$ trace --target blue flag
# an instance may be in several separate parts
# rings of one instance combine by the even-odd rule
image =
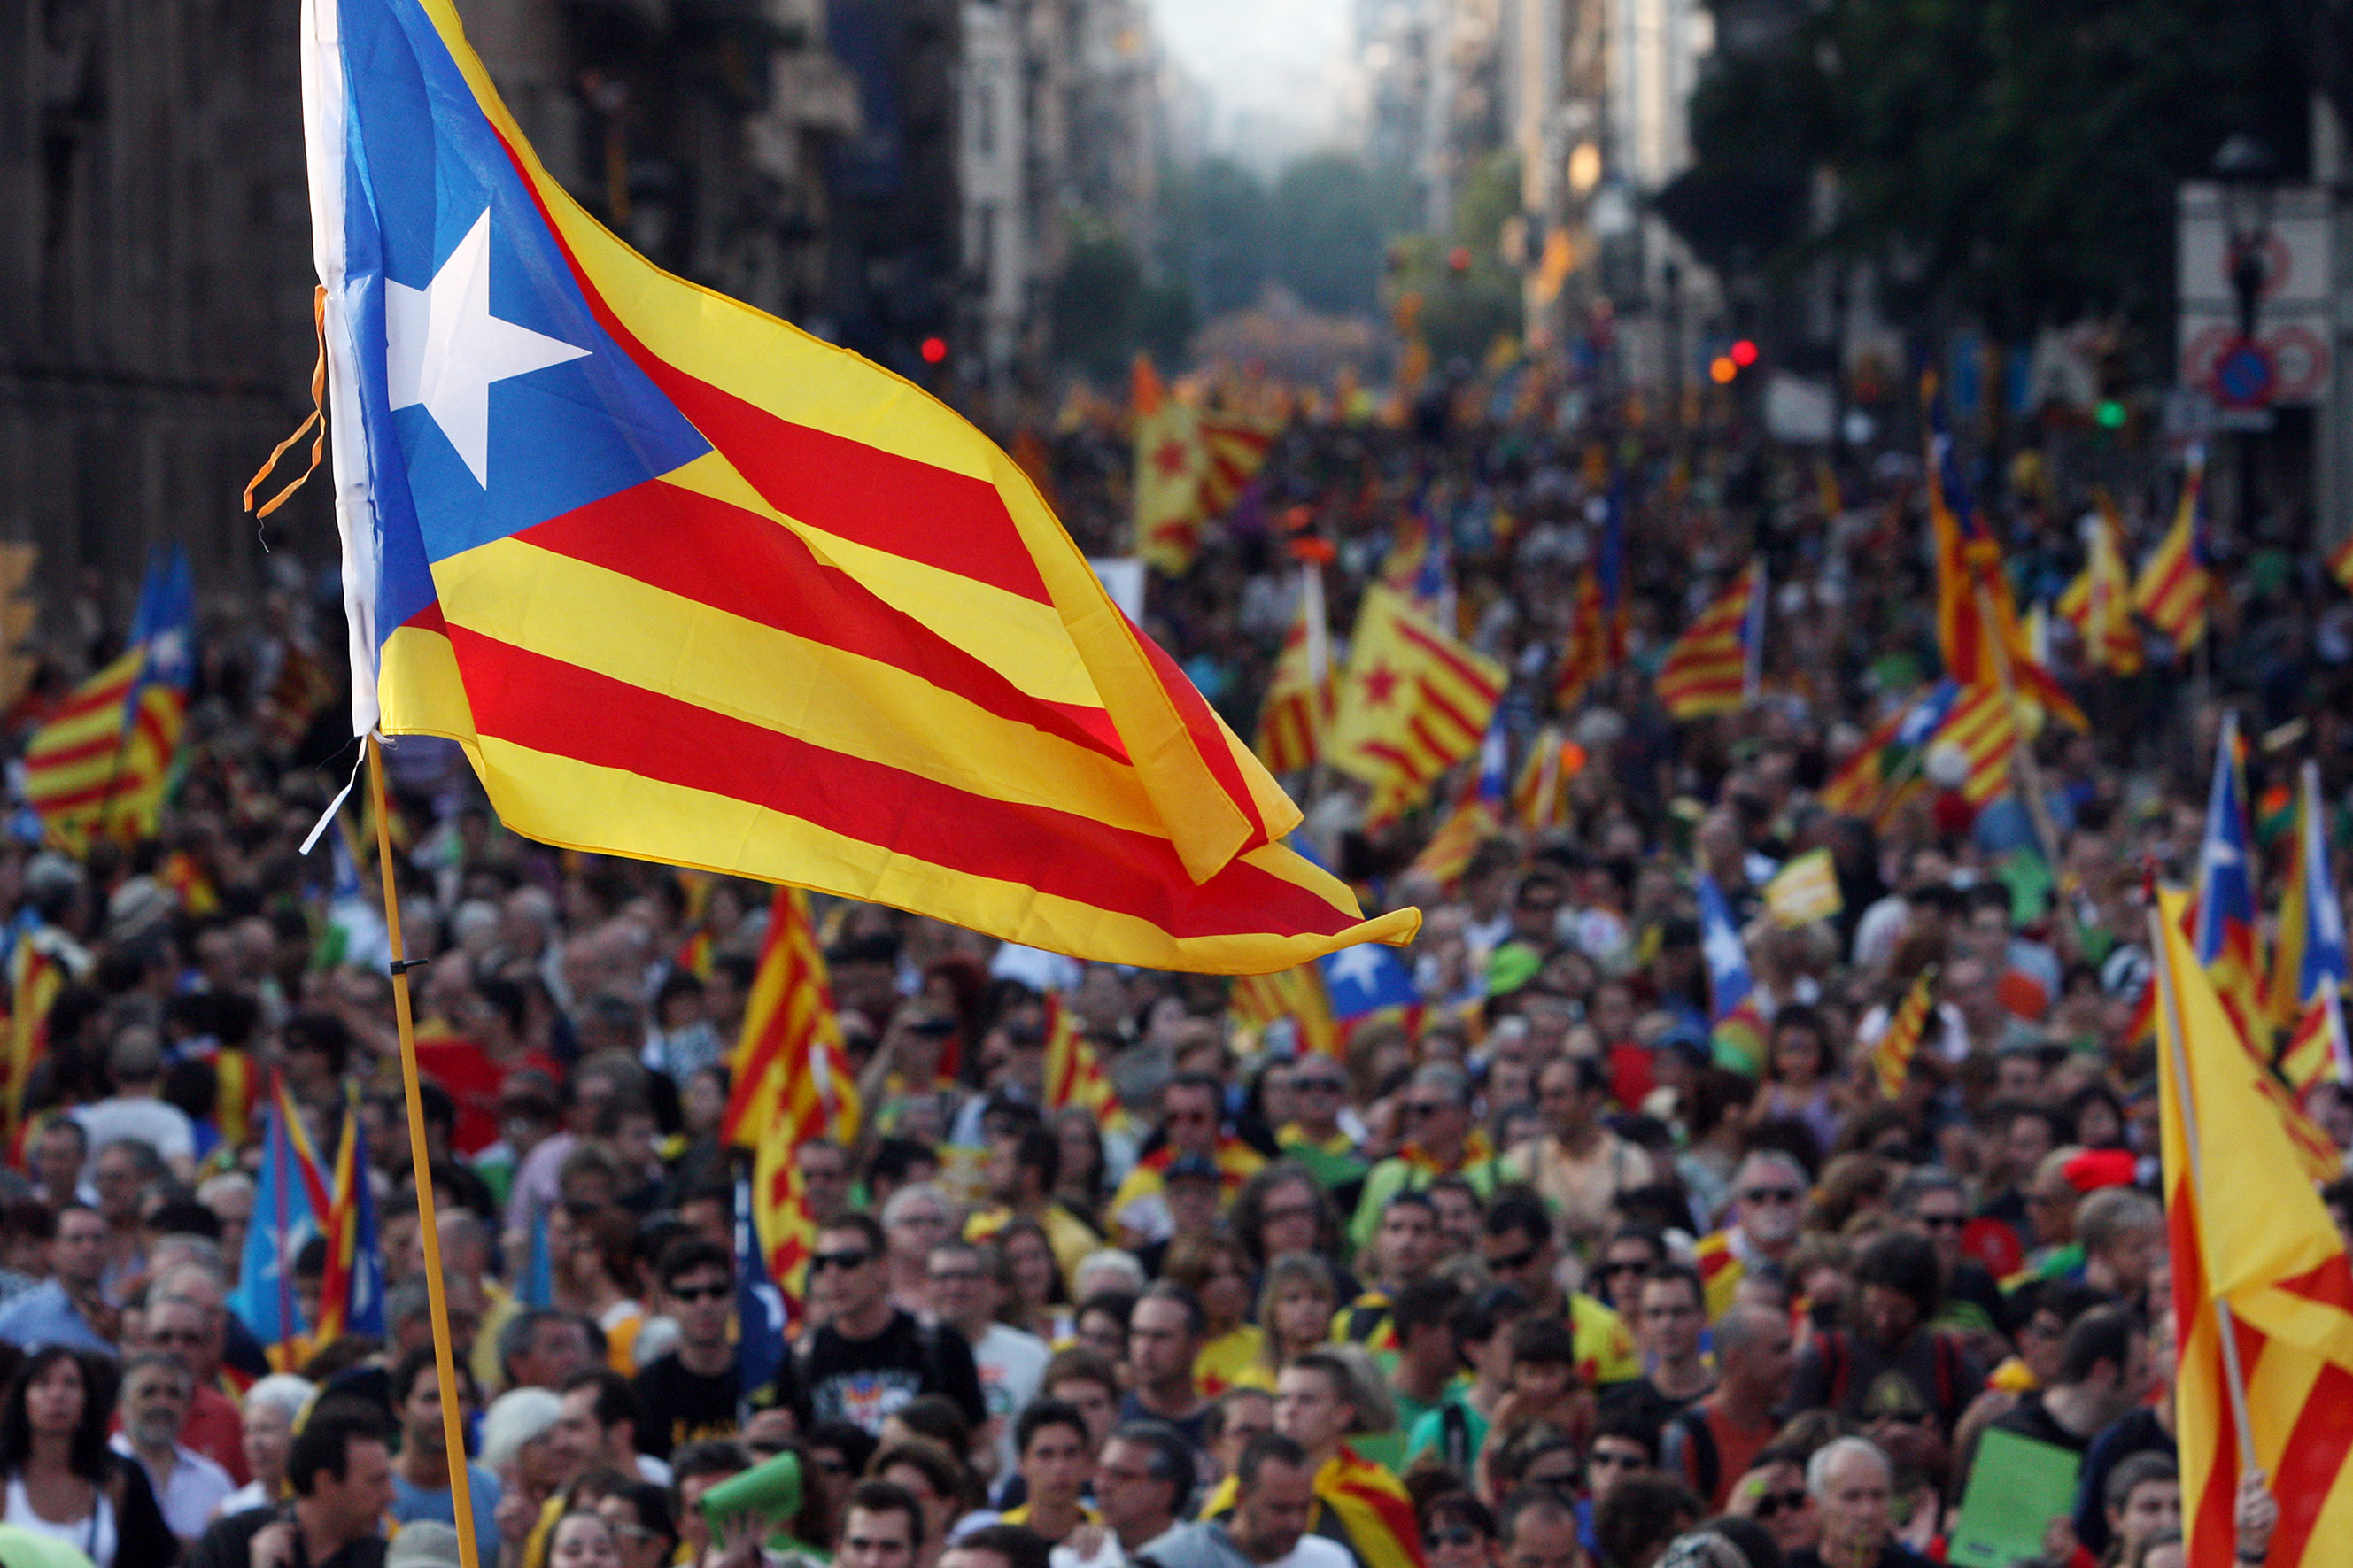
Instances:
[[[355,1103],[349,1113],[353,1142],[352,1183],[354,1197],[352,1218],[353,1249],[344,1332],[383,1338],[386,1333],[383,1262],[371,1186],[364,1125]]]
[[[254,1205],[247,1234],[238,1285],[227,1304],[265,1348],[287,1343],[304,1330],[292,1293],[292,1268],[295,1257],[308,1240],[321,1233],[278,1103],[263,1107],[264,1151],[257,1177]]]
[[[553,1270],[546,1211],[543,1206],[533,1205],[528,1256],[521,1286],[521,1303],[527,1309],[543,1310],[553,1306]]]
[[[738,1177],[734,1201],[734,1227],[736,1257],[736,1308],[738,1321],[737,1374],[740,1395],[746,1400],[776,1382],[786,1357],[786,1312],[782,1294],[774,1282],[754,1224],[752,1190],[748,1180]]]

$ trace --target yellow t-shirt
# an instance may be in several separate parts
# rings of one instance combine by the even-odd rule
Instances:
[[[1258,1327],[1245,1323],[1203,1344],[1194,1364],[1194,1373],[1202,1394],[1209,1398],[1243,1381],[1249,1373],[1259,1368],[1264,1342],[1264,1333]]]

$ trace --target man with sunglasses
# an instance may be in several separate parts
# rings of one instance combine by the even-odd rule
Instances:
[[[1736,1200],[1731,1222],[1724,1228],[1699,1240],[1693,1258],[1705,1286],[1710,1320],[1720,1320],[1733,1303],[1744,1271],[1757,1262],[1782,1263],[1798,1241],[1810,1180],[1793,1155],[1769,1148],[1750,1153],[1736,1170],[1733,1185]]]
[[[1401,1192],[1420,1190],[1440,1175],[1461,1173],[1482,1196],[1491,1191],[1496,1181],[1494,1152],[1486,1133],[1474,1124],[1469,1080],[1460,1068],[1447,1062],[1430,1062],[1418,1069],[1396,1101],[1399,1152],[1376,1164],[1366,1178],[1362,1194],[1349,1227],[1351,1246],[1359,1252],[1369,1245],[1391,1198]]]
[[[957,1405],[974,1433],[986,1433],[987,1414],[971,1348],[958,1332],[943,1325],[923,1325],[891,1300],[883,1228],[870,1213],[843,1212],[819,1226],[807,1277],[813,1320],[819,1325],[805,1342],[797,1363],[800,1380],[816,1419],[845,1419],[877,1436],[888,1415],[924,1394],[941,1394]]]
[[[1575,1339],[1577,1371],[1588,1385],[1600,1389],[1632,1382],[1642,1371],[1632,1336],[1620,1316],[1585,1292],[1565,1290],[1558,1275],[1561,1255],[1550,1211],[1532,1188],[1517,1185],[1500,1188],[1490,1201],[1482,1224],[1482,1249],[1489,1274],[1499,1283],[1515,1286],[1533,1304],[1535,1315],[1566,1321]]]
[[[1277,1130],[1276,1142],[1284,1158],[1304,1166],[1326,1192],[1337,1194],[1361,1182],[1368,1170],[1361,1156],[1361,1124],[1352,1130],[1342,1114],[1348,1110],[1348,1081],[1341,1063],[1318,1053],[1303,1054],[1290,1068],[1288,1086],[1293,1118]]]
[[[735,1296],[733,1259],[728,1249],[699,1236],[676,1240],[661,1256],[658,1272],[665,1310],[679,1325],[676,1347],[638,1370],[631,1384],[639,1409],[635,1440],[639,1450],[663,1461],[688,1442],[736,1436],[744,1398],[730,1334]],[[788,1357],[770,1386],[752,1392],[754,1404],[787,1404],[806,1421],[806,1407]]]

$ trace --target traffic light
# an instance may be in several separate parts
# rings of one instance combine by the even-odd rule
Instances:
[[[949,353],[948,345],[944,338],[935,335],[924,338],[920,344],[919,353],[924,363],[937,366],[945,361]]]
[[[1730,346],[1728,356],[1737,369],[1746,369],[1756,364],[1759,356],[1759,351],[1754,341],[1744,338],[1736,341]]]

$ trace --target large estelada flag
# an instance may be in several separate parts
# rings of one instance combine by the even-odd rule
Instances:
[[[1009,940],[1095,959],[1208,972],[1276,968],[1362,940],[1404,940],[1419,921],[1410,910],[1364,922],[1351,893],[1281,846],[1298,812],[1168,659],[1120,614],[1017,463],[913,384],[770,317],[661,272],[599,226],[538,163],[467,44],[449,0],[305,0],[306,127],[358,728],[456,739],[507,826],[547,843],[760,878],[898,906]]]
[[[1365,593],[1323,761],[1372,786],[1366,826],[1390,822],[1425,798],[1443,773],[1468,758],[1481,744],[1508,680],[1508,670],[1499,662],[1448,636],[1402,595],[1376,583]]]
[[[194,670],[194,597],[192,574],[185,553],[176,544],[151,561],[125,651],[80,686],[28,741],[25,759],[25,795],[51,838],[78,855],[95,838],[137,838],[153,834],[182,731]]]
[[[1757,694],[1766,601],[1762,563],[1752,561],[1727,589],[1703,610],[1670,648],[1655,679],[1660,701],[1674,719],[1686,720],[1737,710]]]
[[[2232,1511],[2242,1468],[2218,1305],[2228,1307],[2243,1387],[2248,1437],[2281,1512],[2264,1563],[2280,1568],[2342,1562],[2343,1542],[2353,1538],[2353,1422],[2345,1417],[2353,1395],[2353,1282],[2342,1241],[2274,1108],[2280,1087],[2242,1046],[2184,932],[2182,895],[2161,892],[2158,1025],[2162,1158],[2179,1363],[2176,1393],[2184,1521],[2191,1568],[2228,1568],[2234,1557]]]

